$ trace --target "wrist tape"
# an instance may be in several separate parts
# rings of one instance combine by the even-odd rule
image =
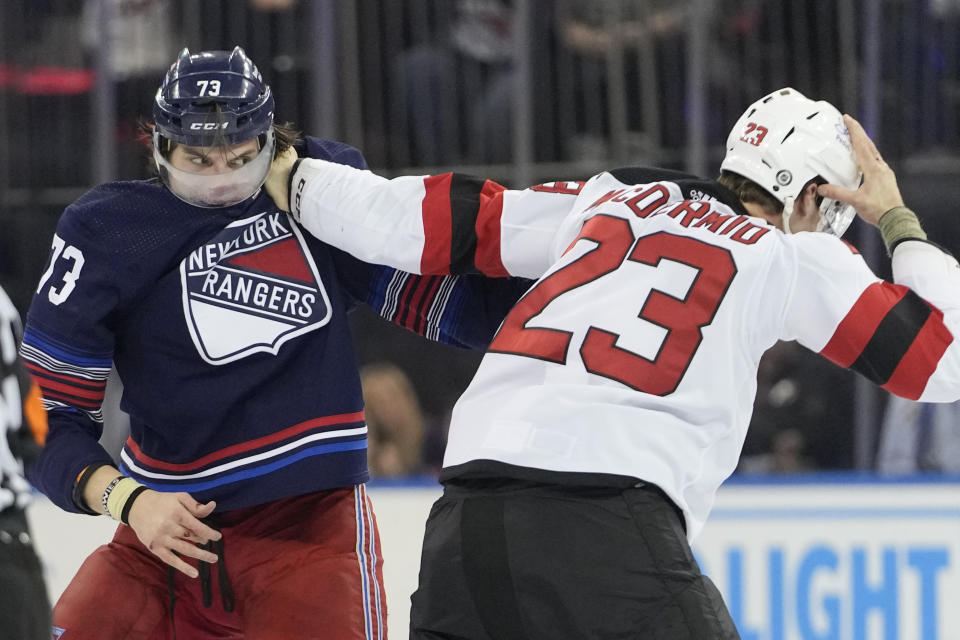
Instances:
[[[887,211],[879,218],[878,225],[888,254],[890,254],[894,246],[900,241],[910,239],[926,240],[927,236],[923,230],[917,217],[914,212],[904,206],[898,206]]]
[[[134,501],[147,487],[128,477],[120,476],[112,481],[105,490],[102,500],[102,504],[106,513],[112,518],[124,524],[128,524],[129,511]]]

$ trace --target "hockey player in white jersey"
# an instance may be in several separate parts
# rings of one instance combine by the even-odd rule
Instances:
[[[752,104],[732,128],[718,182],[658,169],[622,169],[602,173],[585,182],[554,182],[517,191],[455,174],[388,179],[314,160],[279,160],[267,184],[274,198],[315,235],[368,261],[426,273],[470,272],[538,278],[504,321],[472,382],[454,409],[441,479],[446,489],[428,518],[418,589],[412,599],[412,639],[592,638],[725,639],[739,636],[715,586],[701,574],[687,544],[700,532],[719,486],[735,469],[750,418],[760,357],[779,340],[794,340],[900,396],[942,403],[960,398],[960,266],[926,238],[915,215],[904,207],[894,175],[858,123],[829,104],[783,88]],[[838,238],[856,215],[879,228],[893,263],[893,284],[875,277],[857,251]]]

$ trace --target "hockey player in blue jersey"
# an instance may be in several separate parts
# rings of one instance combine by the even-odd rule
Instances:
[[[522,289],[514,281],[448,277],[422,277],[363,263],[307,234],[261,190],[275,153],[295,146],[297,154],[365,168],[361,153],[341,143],[307,137],[274,123],[274,99],[255,66],[240,49],[181,54],[163,80],[154,102],[153,152],[160,179],[99,185],[67,208],[58,225],[52,251],[29,312],[22,354],[43,389],[50,427],[48,443],[31,476],[33,483],[65,511],[108,515],[121,523],[112,541],[89,556],[53,610],[54,631],[67,639],[170,638],[386,638],[386,608],[376,524],[366,493],[366,436],[361,389],[346,318],[351,307],[364,302],[385,317],[435,340],[483,349]],[[122,406],[130,415],[132,430],[117,467],[98,442],[105,379],[113,363],[125,385]]]

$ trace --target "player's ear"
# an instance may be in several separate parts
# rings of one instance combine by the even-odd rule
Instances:
[[[794,208],[802,210],[803,214],[806,215],[819,210],[820,197],[817,192],[818,185],[816,181],[810,181],[802,190],[798,199],[803,206]]]

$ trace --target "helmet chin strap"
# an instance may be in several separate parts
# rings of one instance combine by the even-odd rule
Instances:
[[[789,222],[793,212],[795,199],[792,197],[787,197],[784,202],[784,206],[782,214],[782,226],[784,233],[788,235],[792,233]]]

